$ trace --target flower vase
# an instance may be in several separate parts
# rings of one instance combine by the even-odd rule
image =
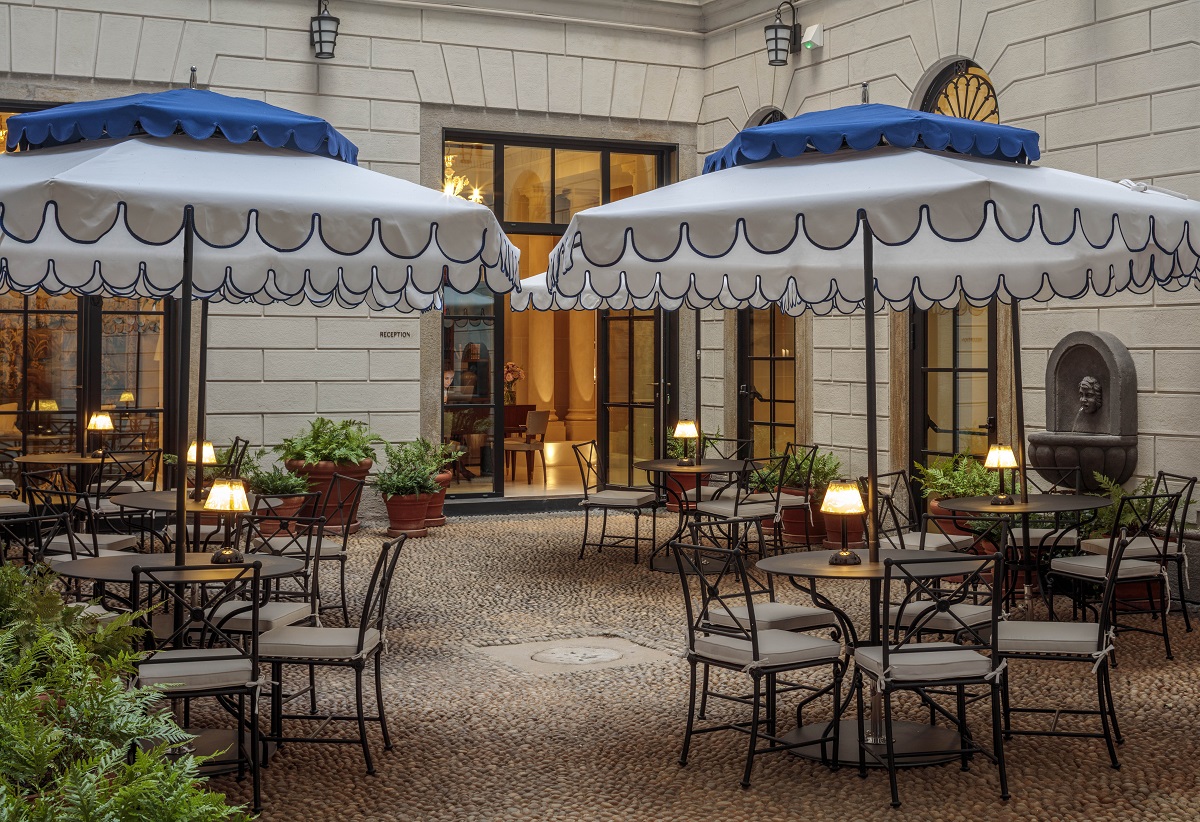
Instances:
[[[512,405],[516,403],[516,397],[515,388],[505,387],[503,395],[503,402],[507,405]]]

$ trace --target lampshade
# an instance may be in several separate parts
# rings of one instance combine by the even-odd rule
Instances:
[[[87,425],[87,430],[92,431],[111,431],[115,429],[110,415],[106,412],[97,412],[92,414]]]
[[[30,411],[45,412],[55,412],[59,411],[59,407],[55,399],[38,399],[34,400],[30,407]]]
[[[866,512],[858,486],[852,482],[839,480],[831,482],[828,486],[820,509],[822,513],[845,515],[861,514]]]
[[[212,441],[204,441],[202,449],[203,465],[214,465],[218,463]],[[186,456],[186,459],[189,464],[196,464],[196,443],[194,440],[189,446]]]
[[[985,460],[985,468],[992,469],[1013,469],[1017,467],[1017,463],[1012,448],[1006,445],[992,445],[990,448]]]
[[[248,512],[250,508],[245,488],[240,480],[216,479],[204,503],[204,510],[231,512]]]
[[[774,22],[764,27],[764,31],[769,65],[774,66],[782,66],[787,65],[791,42],[791,26],[783,23],[779,12],[777,12]]]
[[[119,402],[128,403],[134,402],[135,398],[133,392],[129,391],[125,391],[120,394]]]
[[[679,420],[673,432],[673,437],[681,439],[697,439],[699,435],[698,429],[695,421],[691,420]]]
[[[334,51],[340,23],[340,19],[330,14],[328,8],[328,2],[319,5],[319,13],[310,19],[311,42],[315,50],[315,57],[319,59],[330,59],[335,56]]]

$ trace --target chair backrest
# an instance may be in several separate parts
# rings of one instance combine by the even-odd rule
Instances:
[[[606,479],[596,440],[571,445],[580,469],[585,501],[591,490],[603,490]]]
[[[28,516],[0,516],[0,565],[6,564],[13,546],[21,546],[26,560],[43,561],[45,548],[52,539],[67,532],[69,525],[67,512],[63,511],[42,514],[31,512]]]
[[[528,412],[525,423],[526,435],[531,437],[536,436],[543,442],[547,432],[550,413],[548,410],[533,410]]]
[[[995,586],[1004,579],[1004,551],[989,554],[946,557],[933,555],[904,558],[885,557],[884,601],[899,607],[884,607],[883,615],[882,669],[887,673],[898,656],[962,650],[956,643],[932,648],[923,644],[922,635],[933,631],[955,635],[992,650],[992,670],[998,663],[995,627],[1000,618],[1003,597]],[[992,605],[987,632],[978,624],[969,624],[953,607],[962,604],[974,604],[982,602]],[[1002,531],[1000,541],[1008,543],[1008,521],[1004,519],[998,523]],[[936,617],[942,623],[931,629],[929,622]],[[947,621],[953,630],[947,630]]]
[[[746,564],[747,558],[759,553],[756,530],[760,518],[752,517],[716,519],[702,518],[689,520],[687,527],[687,545],[711,547],[740,551],[743,561],[742,572],[746,581],[748,593],[753,596],[766,595],[772,602],[775,597],[772,576],[761,571],[752,563]]]
[[[242,469],[248,451],[249,441],[239,436],[235,436],[229,449],[227,463],[229,475],[228,479],[240,479]]]
[[[743,482],[731,489],[736,489],[734,516],[738,517],[738,511],[744,503],[761,501],[763,495],[769,496],[774,508],[775,515],[779,515],[782,491],[779,480],[786,475],[791,461],[790,453],[786,452],[784,454],[763,458],[750,459],[745,461],[742,474]]]
[[[741,460],[750,458],[753,440],[747,439],[725,438],[713,435],[703,434],[702,439],[701,453],[706,457],[710,457],[710,450],[718,459]]]
[[[673,541],[669,544],[675,559],[682,588],[687,619],[688,648],[694,648],[697,635],[723,635],[750,643],[752,660],[758,662],[760,658],[757,626],[754,614],[754,603],[743,554],[740,549]],[[721,624],[713,624],[712,614],[722,614]]]
[[[1149,537],[1159,552],[1158,561],[1164,562],[1168,551],[1172,550],[1173,530],[1176,523],[1176,512],[1180,503],[1180,493],[1163,493],[1140,495],[1127,495],[1119,501],[1109,545],[1110,557],[1116,547],[1123,530],[1131,541],[1138,537]]]
[[[1174,517],[1174,530],[1175,536],[1174,545],[1167,545],[1168,549],[1180,553],[1184,552],[1185,529],[1188,522],[1188,517],[1197,480],[1196,476],[1188,476],[1160,471],[1157,476],[1153,490],[1153,494],[1170,493],[1178,493],[1179,501]]]
[[[308,492],[273,494],[254,495],[250,501],[251,513],[266,516],[273,516],[277,518],[304,517],[313,517],[318,516],[321,509],[321,493],[317,491]]]
[[[790,456],[789,468],[787,476],[783,477],[785,486],[808,489],[812,488],[812,478],[818,446],[805,444],[788,443],[784,451]]]
[[[303,599],[311,604],[314,614],[318,612],[320,595],[319,564],[313,560],[320,556],[324,521],[323,517],[280,516],[273,513],[260,514],[248,513],[238,517],[233,543],[241,548],[244,555],[248,558],[255,554],[268,554],[276,556],[287,556],[302,560],[304,572],[297,578],[302,587],[300,591],[280,591],[296,598],[301,594]]]
[[[98,555],[97,524],[90,497],[87,493],[36,486],[26,486],[27,500],[33,516],[48,523],[60,517],[63,523],[46,540],[65,534],[71,559]],[[77,520],[83,527],[82,531],[74,525]]]
[[[915,530],[920,524],[912,482],[907,471],[899,470],[878,475],[876,484],[877,510],[877,527],[881,540],[888,531],[898,535]],[[867,498],[868,482],[867,477],[860,477],[858,483],[865,504]]]
[[[66,476],[65,470],[62,467],[38,471],[28,471],[21,474],[22,487],[26,490],[33,488],[48,490],[73,490]]]
[[[149,486],[143,490],[153,490],[156,485],[162,453],[159,449],[147,450],[143,449],[134,451],[102,451],[98,482],[94,487],[96,491],[95,498],[98,502],[103,497],[122,492],[121,484],[126,482]]]
[[[144,627],[151,628],[153,613],[174,615],[179,607],[187,617],[170,627],[165,635],[156,637],[152,629],[144,633],[145,650],[150,652],[138,661],[139,666],[151,661],[159,650],[182,649],[180,653],[172,656],[171,662],[211,661],[215,658],[248,659],[252,665],[247,684],[257,680],[260,595],[262,586],[260,562],[240,564],[193,566],[172,566],[160,568],[134,567],[130,592],[132,611],[151,610],[141,621]],[[235,635],[225,627],[235,618],[249,621],[249,629],[240,628]],[[227,604],[235,601],[243,604],[231,607]],[[203,596],[198,606],[196,599],[198,594]]]
[[[319,515],[327,522],[336,520],[335,513],[341,512],[342,531],[344,539],[348,537],[350,524],[357,520],[357,512],[365,485],[365,480],[335,473],[331,477],[330,483],[321,500]]]
[[[922,518],[922,525],[920,533],[919,550],[938,550],[972,554],[989,554],[1001,549],[1015,547],[1012,542],[1015,531],[1011,523],[1002,528],[1006,518],[970,520],[970,533],[963,534],[964,521],[961,515],[940,515],[924,514]],[[945,537],[954,541],[955,548],[948,547],[940,538],[935,542],[929,538],[939,536]],[[935,544],[927,545],[927,541]],[[905,547],[901,544],[895,547]]]
[[[1030,464],[1026,469],[1026,480],[1030,487],[1030,491],[1045,494],[1080,494],[1083,490],[1083,478],[1082,469],[1078,467],[1038,466]],[[1048,474],[1052,479],[1047,479],[1043,474]]]
[[[367,632],[372,629],[378,630],[381,642],[386,638],[386,619],[389,596],[396,565],[407,536],[403,534],[395,539],[384,543],[376,563],[367,589],[358,637],[358,651],[364,650]]]

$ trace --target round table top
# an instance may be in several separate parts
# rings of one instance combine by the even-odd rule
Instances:
[[[170,490],[136,492],[109,496],[110,501],[119,506],[157,512],[175,512],[177,508],[176,490]],[[195,500],[192,496],[189,488],[189,494],[186,499],[186,512],[191,513],[205,513],[204,500]],[[207,511],[211,514],[218,514],[221,512]]]
[[[131,553],[126,556],[112,556],[83,558],[54,564],[53,569],[63,577],[94,580],[99,582],[126,583],[132,582],[134,567],[151,568],[175,567],[176,559],[174,553],[139,554]],[[265,579],[286,576],[302,571],[304,564],[301,559],[264,554],[250,554],[246,560],[262,562],[260,577]],[[221,568],[226,566],[212,565],[210,552],[187,552],[184,564],[190,568]]]
[[[938,504],[943,508],[954,513],[967,513],[992,515],[1017,514],[1044,514],[1078,512],[1096,510],[1110,505],[1112,500],[1107,497],[1089,494],[1030,494],[1026,501],[1022,501],[1019,495],[1013,495],[1014,503],[1006,505],[997,505],[992,503],[992,497],[987,496],[938,499]]]
[[[904,549],[880,549],[880,562],[870,563],[867,549],[854,549],[853,553],[858,554],[863,561],[857,565],[829,565],[829,558],[839,551],[829,550],[780,554],[762,559],[756,565],[765,573],[814,579],[836,579],[883,580],[886,568],[884,559],[909,560],[928,558],[963,558],[962,563],[930,563],[924,568],[918,565],[907,566],[907,572],[916,578],[959,575],[969,573],[977,567],[977,560],[965,559],[963,554],[945,551]]]
[[[666,472],[686,474],[721,473],[735,473],[744,470],[746,464],[744,460],[717,459],[705,459],[698,465],[679,465],[677,459],[658,459],[635,462],[633,468],[653,472]]]
[[[102,457],[94,457],[90,455],[83,455],[77,452],[50,452],[48,453],[34,453],[22,455],[13,458],[13,462],[25,464],[52,465],[101,465]]]

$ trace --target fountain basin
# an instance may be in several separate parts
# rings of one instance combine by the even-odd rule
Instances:
[[[1065,479],[1069,470],[1077,467],[1081,469],[1082,490],[1092,492],[1102,491],[1094,476],[1097,471],[1120,484],[1129,479],[1136,469],[1138,458],[1138,439],[1136,435],[1097,434],[1063,431],[1046,431],[1029,434],[1029,463],[1036,468],[1038,474],[1050,482],[1059,482]]]

